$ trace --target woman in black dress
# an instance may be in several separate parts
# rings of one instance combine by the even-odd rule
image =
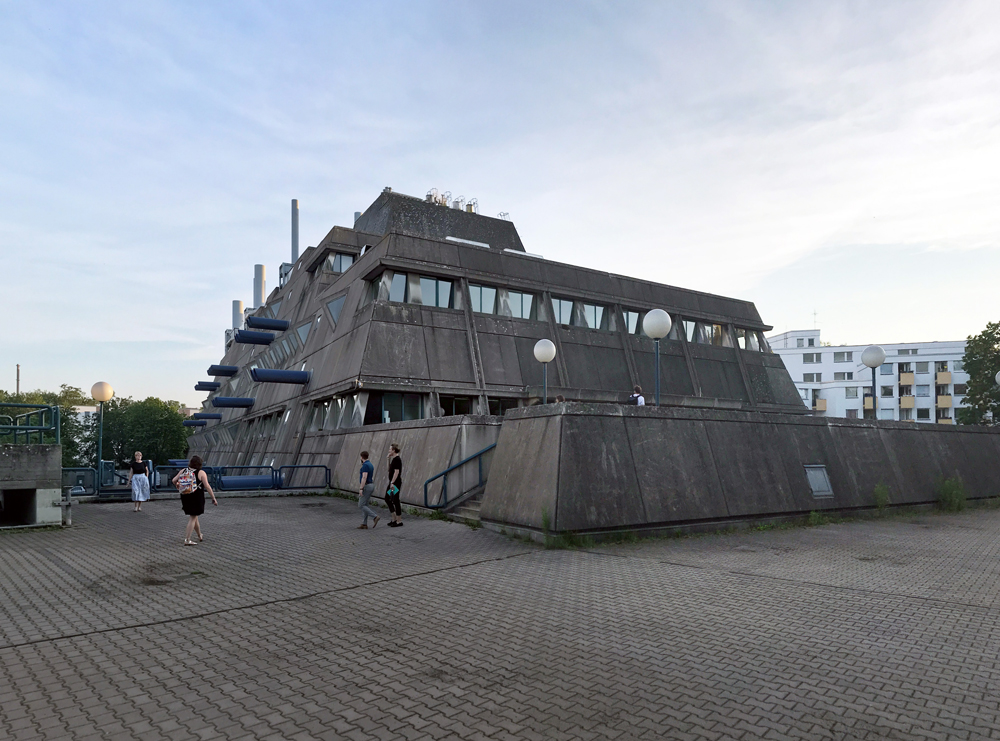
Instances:
[[[189,493],[185,493],[181,487],[181,500],[183,511],[190,517],[185,534],[184,545],[195,545],[199,542],[204,541],[198,517],[204,513],[205,505],[205,490],[212,496],[213,505],[217,506],[218,502],[209,483],[207,475],[202,469],[203,461],[199,456],[193,456],[189,462],[189,468],[181,471],[173,478],[173,485],[178,486],[182,478],[186,478],[193,472],[195,479],[193,490]],[[198,534],[198,541],[193,541],[191,537],[193,532]]]

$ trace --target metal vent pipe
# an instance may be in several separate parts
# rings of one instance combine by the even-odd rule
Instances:
[[[262,264],[256,264],[254,267],[254,309],[259,308],[263,306],[265,302],[265,266]]]
[[[360,218],[362,214],[363,213],[359,211],[355,211],[354,214],[354,223],[356,224],[357,222]]]
[[[297,199],[292,199],[291,204],[291,261],[293,265],[297,262],[299,255],[299,205]]]
[[[240,300],[233,300],[232,305],[232,328],[235,330],[242,329],[244,316],[244,303]]]

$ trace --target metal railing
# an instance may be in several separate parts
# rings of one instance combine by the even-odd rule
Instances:
[[[0,403],[0,410],[27,409],[26,412],[7,414],[0,411],[0,422],[7,421],[0,425],[0,442],[17,444],[46,443],[61,444],[60,417],[59,406],[49,405],[12,403]]]
[[[72,491],[72,495],[92,495],[96,494],[96,490],[97,470],[92,467],[66,467],[62,469],[62,485],[64,490],[68,487],[72,489],[78,487],[83,489],[83,491]]]
[[[481,486],[484,482],[483,471],[483,455],[496,448],[496,442],[451,466],[425,481],[424,486],[424,507],[432,509],[442,509],[448,506],[447,475],[466,464],[474,460],[478,460],[478,483],[461,494]],[[431,483],[439,478],[443,478],[440,501],[436,504],[430,504],[428,487]]]
[[[279,467],[274,476],[275,488],[279,489],[304,488],[329,488],[331,481],[331,471],[326,465],[288,465]],[[313,469],[319,476],[313,476],[307,473],[305,477],[297,476],[296,472],[303,469]],[[316,483],[317,478],[321,479],[321,483]],[[303,483],[303,481],[308,482],[312,481],[313,483]]]

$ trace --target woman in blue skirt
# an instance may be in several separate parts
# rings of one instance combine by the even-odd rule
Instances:
[[[140,512],[142,502],[148,501],[150,497],[150,490],[149,479],[147,473],[147,463],[142,460],[142,453],[138,451],[134,453],[134,460],[130,463],[129,478],[129,482],[132,492],[132,499],[134,503],[134,512]]]

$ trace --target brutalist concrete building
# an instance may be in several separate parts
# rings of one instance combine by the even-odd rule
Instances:
[[[443,203],[433,192],[422,199],[386,189],[348,228],[337,227],[282,270],[282,283],[228,335],[226,355],[197,388],[210,391],[200,418],[206,425],[190,438],[190,447],[213,465],[325,465],[333,471],[333,486],[353,490],[359,450],[367,448],[377,460],[391,441],[402,442],[407,469],[402,495],[411,504],[442,501],[441,478],[424,493],[424,481],[495,442],[485,468],[504,457],[504,428],[532,418],[533,444],[559,453],[567,443],[561,429],[588,436],[580,415],[603,419],[591,431],[616,449],[613,465],[643,467],[643,440],[629,434],[626,418],[721,420],[757,435],[774,420],[791,421],[809,415],[780,358],[771,352],[763,333],[769,330],[752,303],[549,261],[526,251],[512,222],[480,215],[473,206]],[[505,494],[493,496],[489,481],[475,491],[479,477],[458,469],[447,484],[450,502],[471,494],[482,499],[483,512],[502,512],[504,522],[531,528],[540,521],[541,509],[530,492],[511,492],[515,475],[507,470]],[[662,409],[622,408],[634,384],[650,391],[654,384],[654,343],[641,332],[643,314],[655,307],[669,312],[674,330],[661,342],[660,361]],[[639,506],[636,523],[594,506],[594,522],[576,518],[572,529],[589,530],[672,521],[668,510]],[[539,408],[543,370],[532,349],[541,337],[554,341],[557,351],[548,373],[548,395],[563,394],[567,403]],[[799,474],[776,486],[802,490],[803,501],[767,504],[792,510],[817,508],[808,461],[799,462]],[[726,462],[713,459],[706,436],[706,454],[678,463],[691,469],[681,478],[691,482]],[[733,508],[724,503],[696,508],[700,519],[725,518]],[[622,421],[622,437],[606,426],[608,413]],[[663,435],[668,427],[644,424],[642,435]],[[571,411],[574,425],[544,421]],[[609,492],[577,492],[576,498],[599,499]],[[667,496],[667,492],[637,492],[638,500]],[[546,520],[559,530],[553,498]],[[538,476],[558,489],[558,477]],[[656,443],[670,447],[669,435]]]

